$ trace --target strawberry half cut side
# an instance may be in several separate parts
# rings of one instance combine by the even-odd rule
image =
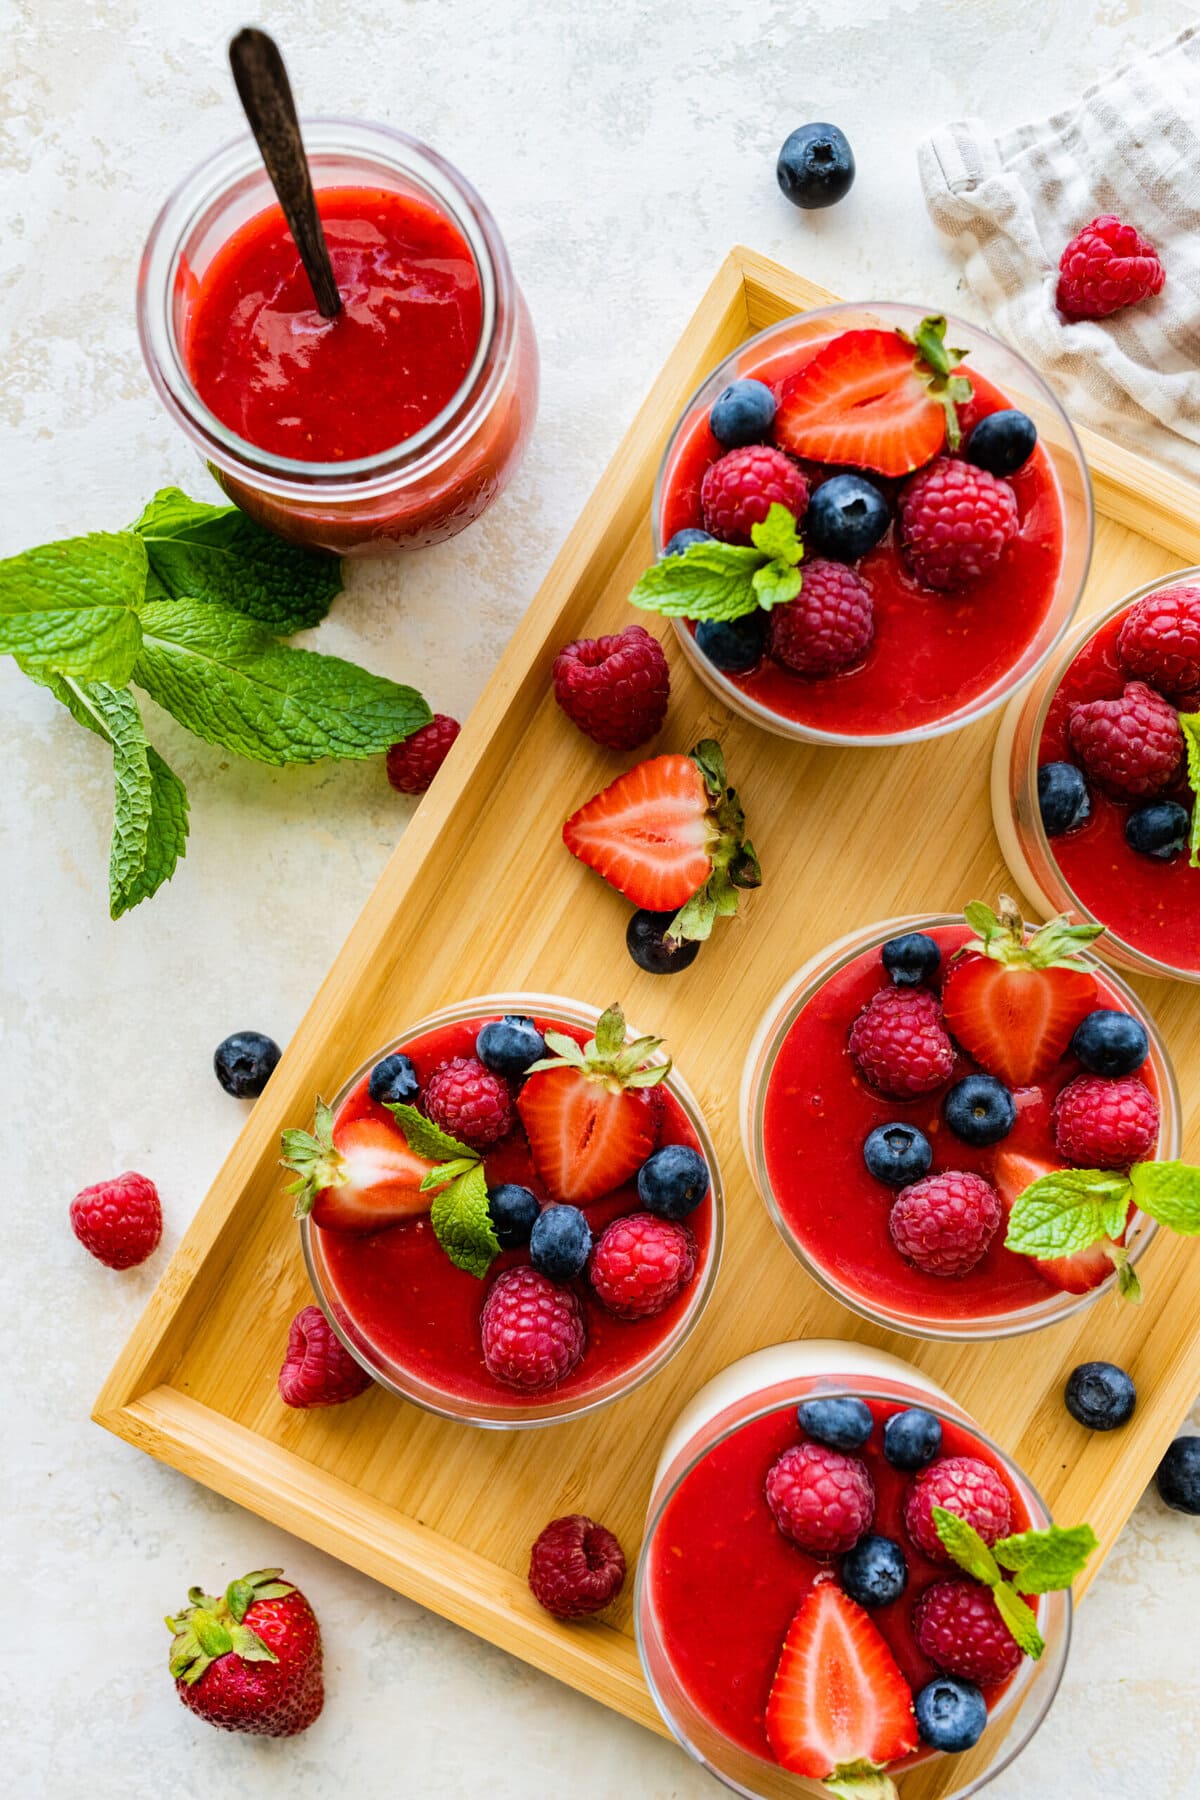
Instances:
[[[821,462],[850,465],[900,477],[926,464],[945,447],[956,451],[962,438],[956,408],[972,396],[970,380],[953,372],[966,352],[945,345],[946,318],[929,315],[911,336],[884,328],[848,330],[833,339],[781,385],[773,432],[779,445],[794,454]]]
[[[344,1126],[336,1125],[330,1107],[318,1099],[313,1133],[294,1129],[283,1132],[281,1162],[298,1177],[286,1190],[295,1197],[295,1216],[312,1216],[313,1223],[324,1229],[364,1233],[388,1227],[429,1211],[433,1197],[421,1185],[436,1164],[413,1151],[399,1128],[377,1118],[361,1117]]]
[[[1075,1253],[1053,1258],[1027,1257],[1038,1273],[1055,1289],[1075,1294],[1087,1293],[1109,1278],[1116,1267],[1119,1278],[1119,1290],[1124,1297],[1134,1300],[1140,1299],[1140,1283],[1123,1242],[1104,1238]],[[1004,1150],[997,1157],[994,1169],[994,1182],[1001,1199],[1006,1221],[1019,1197],[1038,1180],[1059,1172],[1059,1166],[1015,1151]]]
[[[818,1580],[791,1622],[771,1689],[766,1710],[766,1731],[773,1754],[785,1769],[824,1782],[831,1792],[855,1800],[895,1800],[896,1788],[884,1772],[885,1766],[917,1749],[918,1737],[910,1689],[882,1635],[866,1613],[832,1580]]]
[[[752,845],[745,839],[745,813],[733,788],[727,788],[724,758],[719,744],[709,738],[687,755],[672,753],[647,760],[621,776],[572,815],[562,829],[567,849],[639,908],[676,914],[668,934],[675,942],[709,937],[716,918],[737,912],[739,891],[761,885],[761,870]]]
[[[1080,953],[1104,930],[1100,925],[1074,925],[1063,914],[1027,937],[1022,919],[1011,899],[1001,896],[998,914],[978,901],[966,906],[964,917],[977,934],[953,960],[944,985],[942,998],[944,1022],[961,1046],[989,1073],[1018,1088],[1046,1076],[1064,1054],[1079,1023],[1098,1004],[1095,975]]]

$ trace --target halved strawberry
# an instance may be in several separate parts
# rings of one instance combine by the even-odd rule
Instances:
[[[978,901],[967,906],[964,916],[978,934],[952,962],[943,988],[942,1001],[945,1023],[958,1042],[987,1072],[1015,1087],[1025,1086],[1048,1074],[1065,1052],[1077,1025],[1098,1004],[1095,977],[1078,953],[1101,933],[1101,926],[1072,925],[1065,914],[1041,927],[1026,940],[1024,924],[1012,900],[1001,896],[999,915]]]
[[[827,1783],[833,1793],[894,1799],[896,1789],[882,1768],[917,1748],[918,1738],[911,1691],[881,1633],[864,1610],[831,1580],[818,1580],[791,1622],[769,1696],[766,1713],[766,1730],[771,1749],[783,1768]]]
[[[654,1090],[670,1071],[670,1061],[647,1064],[662,1040],[647,1037],[628,1044],[622,1010],[614,1005],[598,1021],[595,1037],[584,1046],[558,1032],[546,1031],[544,1039],[555,1055],[533,1064],[516,1101],[535,1168],[552,1199],[583,1205],[600,1198],[627,1182],[656,1147],[661,1111],[661,1096]]]
[[[945,447],[956,450],[961,438],[955,406],[971,398],[970,381],[951,372],[965,353],[945,345],[946,320],[935,316],[924,319],[911,339],[892,329],[856,329],[838,335],[781,385],[773,430],[777,443],[797,456],[874,470],[888,476],[902,476],[926,464]]]
[[[744,813],[733,789],[726,789],[724,757],[715,740],[705,740],[689,755],[671,753],[639,763],[576,811],[562,827],[565,846],[637,907],[678,914],[670,929],[673,938],[707,938],[716,917],[737,911],[737,890],[759,886],[762,877],[753,848],[744,838]]]
[[[1113,1273],[1114,1266],[1122,1267],[1123,1246],[1104,1239],[1073,1255],[1049,1259],[1028,1258],[1036,1270],[1053,1288],[1072,1293],[1084,1293],[1099,1285]],[[1000,1195],[1006,1219],[1019,1196],[1038,1179],[1058,1172],[1060,1165],[1051,1164],[1016,1151],[1004,1150],[997,1157],[993,1174],[994,1183]]]
[[[429,1211],[433,1194],[421,1192],[421,1182],[437,1164],[414,1153],[399,1128],[377,1118],[358,1118],[344,1126],[334,1125],[332,1111],[322,1100],[317,1102],[314,1134],[294,1129],[283,1133],[281,1162],[299,1177],[287,1190],[296,1196],[295,1216],[311,1215],[314,1223],[324,1229],[362,1233],[378,1230]]]

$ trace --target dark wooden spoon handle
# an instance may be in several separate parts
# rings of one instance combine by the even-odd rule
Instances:
[[[274,40],[263,30],[246,27],[230,41],[229,57],[238,94],[309,280],[321,315],[332,319],[343,304],[334,277],[325,235],[317,207],[291,88],[282,56]]]

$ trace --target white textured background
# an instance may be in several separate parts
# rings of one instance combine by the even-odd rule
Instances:
[[[5,1790],[29,1800],[85,1793],[97,1800],[231,1790],[259,1796],[517,1800],[537,1791],[582,1800],[716,1796],[717,1787],[676,1750],[140,1456],[87,1422],[90,1402],[164,1262],[118,1278],[90,1262],[68,1233],[65,1206],[77,1187],[126,1166],[158,1180],[172,1247],[227,1150],[242,1116],[210,1075],[211,1048],[232,1028],[258,1026],[286,1042],[408,817],[377,766],[281,771],[231,764],[157,715],[147,722],[192,795],[192,849],[170,889],[115,926],[105,916],[108,754],[5,663],[0,801],[5,1094],[0,1374],[4,1420],[0,1712]],[[958,0],[288,0],[258,19],[282,39],[303,109],[390,121],[427,138],[480,183],[505,232],[541,337],[544,383],[540,428],[516,487],[464,540],[422,556],[356,571],[320,643],[422,686],[436,707],[464,715],[653,376],[728,246],[741,239],[848,295],[956,304],[956,273],[922,210],[912,152],[925,128],[967,111],[1006,125],[1052,108],[1103,70],[1191,18],[1179,0]],[[0,556],[53,537],[126,523],[165,481],[205,492],[205,476],[154,401],[136,349],[133,308],[136,255],[167,188],[238,126],[223,44],[247,16],[228,0],[5,0],[0,6]],[[1200,1527],[1146,1499],[1085,1606],[1063,1696],[1033,1748],[993,1790],[997,1800],[1191,1800],[1200,1790]],[[319,1725],[292,1744],[224,1738],[183,1713],[166,1676],[164,1614],[195,1580],[210,1586],[279,1560],[316,1601],[327,1643],[330,1699]],[[860,173],[850,200],[825,215],[799,215],[777,194],[773,158],[786,131],[809,117],[832,117],[853,140]]]

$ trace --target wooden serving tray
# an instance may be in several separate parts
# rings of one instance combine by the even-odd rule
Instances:
[[[722,739],[765,871],[765,887],[744,902],[744,919],[721,925],[691,971],[665,980],[637,971],[623,947],[629,907],[561,847],[558,822],[633,760],[606,754],[569,725],[551,698],[550,661],[563,642],[628,624],[627,593],[652,554],[648,510],[659,457],[677,415],[702,376],[754,331],[834,297],[776,264],[738,248],[724,262],[575,527],[194,1220],[96,1404],[95,1419],[118,1435],[416,1600],[646,1725],[663,1730],[641,1676],[631,1630],[631,1580],[608,1621],[562,1627],[538,1609],[524,1582],[530,1542],[549,1518],[582,1509],[618,1531],[633,1567],[659,1444],[683,1402],[718,1369],[756,1347],[801,1335],[858,1338],[884,1345],[928,1370],[1017,1458],[1064,1521],[1088,1520],[1111,1547],[1200,1385],[1200,1248],[1161,1232],[1141,1267],[1149,1295],[1141,1310],[1102,1299],[1073,1320],[1017,1340],[969,1345],[922,1342],[879,1332],[831,1299],[792,1260],[755,1193],[739,1147],[736,1100],[741,1064],[756,1021],[781,982],[821,946],[856,926],[899,914],[953,909],[1009,885],[990,823],[987,773],[996,719],[917,747],[838,751],[789,744],[736,719],[693,678],[665,629],[674,690],[661,748],[686,749],[708,734]],[[662,1032],[705,1110],[721,1156],[729,1204],[726,1257],[709,1310],[675,1362],[642,1390],[586,1419],[545,1430],[488,1433],[441,1421],[378,1391],[339,1410],[289,1412],[274,1387],[291,1316],[310,1297],[277,1159],[281,1127],[309,1123],[315,1093],[329,1095],[374,1048],[444,1001],[521,988],[575,996],[602,1006],[619,996],[639,1028]],[[1083,432],[1099,513],[1087,609],[1183,564],[1200,562],[1200,508],[1191,486],[1110,443]],[[1114,1359],[1134,1373],[1140,1402],[1130,1426],[1112,1436],[1082,1432],[1061,1404],[1066,1373],[1085,1357]],[[1136,981],[1176,1058],[1186,1113],[1200,1104],[1200,987]],[[1200,1133],[1191,1129],[1186,1154],[1200,1161]]]

